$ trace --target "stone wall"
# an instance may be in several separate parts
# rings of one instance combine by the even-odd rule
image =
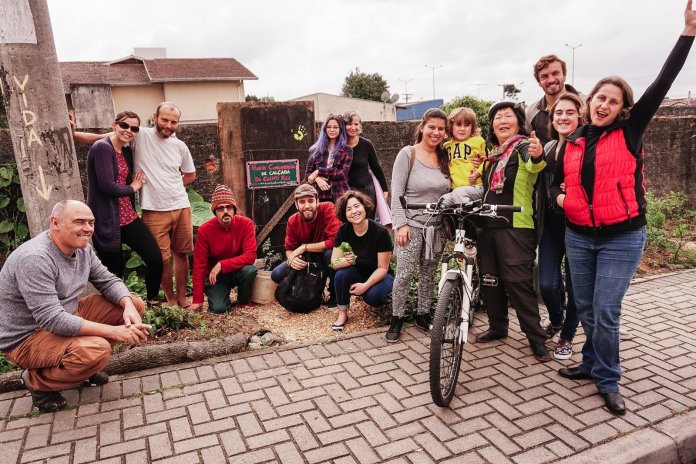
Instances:
[[[673,107],[661,109],[650,124],[644,138],[646,189],[660,195],[673,191],[686,192],[691,207],[696,209],[696,107]],[[220,148],[217,124],[203,124],[201,125],[181,125],[177,133],[179,138],[186,142],[192,152],[197,172],[197,179],[192,186],[207,200],[217,184],[222,182],[222,175],[220,169]],[[413,142],[413,136],[417,122],[365,122],[363,135],[372,141],[375,146],[381,165],[389,182],[395,156],[402,147]],[[8,129],[0,129],[0,163],[14,162]],[[83,189],[86,184],[84,165],[88,147],[77,144],[78,159],[83,173]]]

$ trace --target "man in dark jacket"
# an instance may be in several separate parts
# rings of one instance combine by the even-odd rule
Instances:
[[[565,84],[566,74],[566,63],[555,55],[548,55],[540,58],[534,65],[534,77],[544,92],[544,96],[539,100],[529,105],[526,111],[526,127],[528,132],[535,131],[543,146],[550,140],[548,128],[549,118],[549,110],[555,103],[562,92],[565,91],[578,95],[577,90],[570,85]]]

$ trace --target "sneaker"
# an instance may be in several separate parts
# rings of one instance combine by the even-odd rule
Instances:
[[[40,411],[46,413],[55,412],[63,409],[67,406],[67,402],[60,392],[56,391],[41,391],[33,389],[28,385],[27,380],[28,371],[25,370],[22,374],[22,379],[25,386],[32,396],[33,407],[35,407]]]
[[[417,328],[418,328],[425,332],[429,332],[431,329],[431,319],[430,314],[417,314],[414,321]]]
[[[553,325],[550,321],[545,328],[546,329],[544,329],[547,335],[547,339],[551,339],[552,338],[559,332],[560,332],[563,326],[563,322],[562,322],[558,325]]]
[[[405,318],[401,317],[392,316],[391,321],[391,325],[387,332],[385,336],[387,342],[392,343],[397,342],[400,338],[402,326]]]
[[[554,350],[554,358],[560,360],[565,360],[570,359],[573,353],[573,344],[572,340],[560,338]]]
[[[621,341],[630,340],[636,337],[635,336],[632,332],[631,332],[626,329],[622,328],[619,329],[620,339]]]

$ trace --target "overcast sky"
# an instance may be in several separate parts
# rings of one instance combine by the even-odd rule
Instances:
[[[343,2],[320,0],[265,0],[243,1],[200,0],[138,1],[48,0],[59,61],[108,61],[131,54],[134,47],[166,47],[169,58],[234,57],[259,77],[257,81],[245,81],[246,93],[283,100],[317,92],[339,94],[346,74],[355,67],[367,73],[378,72],[385,78],[392,93],[399,93],[403,102],[406,85],[411,102],[433,98],[433,71],[425,65],[435,66],[435,97],[447,100],[467,94],[491,100],[501,99],[503,83],[515,83],[521,89],[520,100],[538,100],[541,92],[530,70],[540,56],[553,52],[568,62],[568,84],[572,78],[572,49],[563,44],[582,45],[575,50],[575,85],[584,93],[600,78],[614,73],[627,79],[638,95],[652,82],[683,28],[684,0],[355,0]],[[696,98],[696,50],[692,53],[668,96],[673,98],[686,97],[690,90]]]

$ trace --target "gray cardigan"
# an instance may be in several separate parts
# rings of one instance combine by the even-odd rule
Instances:
[[[34,329],[41,328],[49,332],[68,337],[77,336],[82,326],[83,318],[74,315],[78,308],[78,301],[89,281],[101,292],[106,299],[117,304],[121,298],[131,295],[121,280],[107,270],[94,253],[91,244],[83,249],[79,249],[70,257],[64,255],[48,236],[47,232],[43,232],[16,249],[8,258],[0,272],[0,293],[3,297],[0,301],[0,351],[8,352],[33,333]]]
[[[410,158],[413,148],[412,146],[406,146],[400,150],[394,162],[391,183],[391,203],[393,228],[396,229],[404,225],[421,228],[430,225],[440,224],[436,221],[432,217],[417,210],[405,210],[401,205],[399,197],[404,194],[408,203],[420,203],[437,202],[441,196],[450,190],[450,180],[437,168],[429,167],[416,159],[407,182]]]

